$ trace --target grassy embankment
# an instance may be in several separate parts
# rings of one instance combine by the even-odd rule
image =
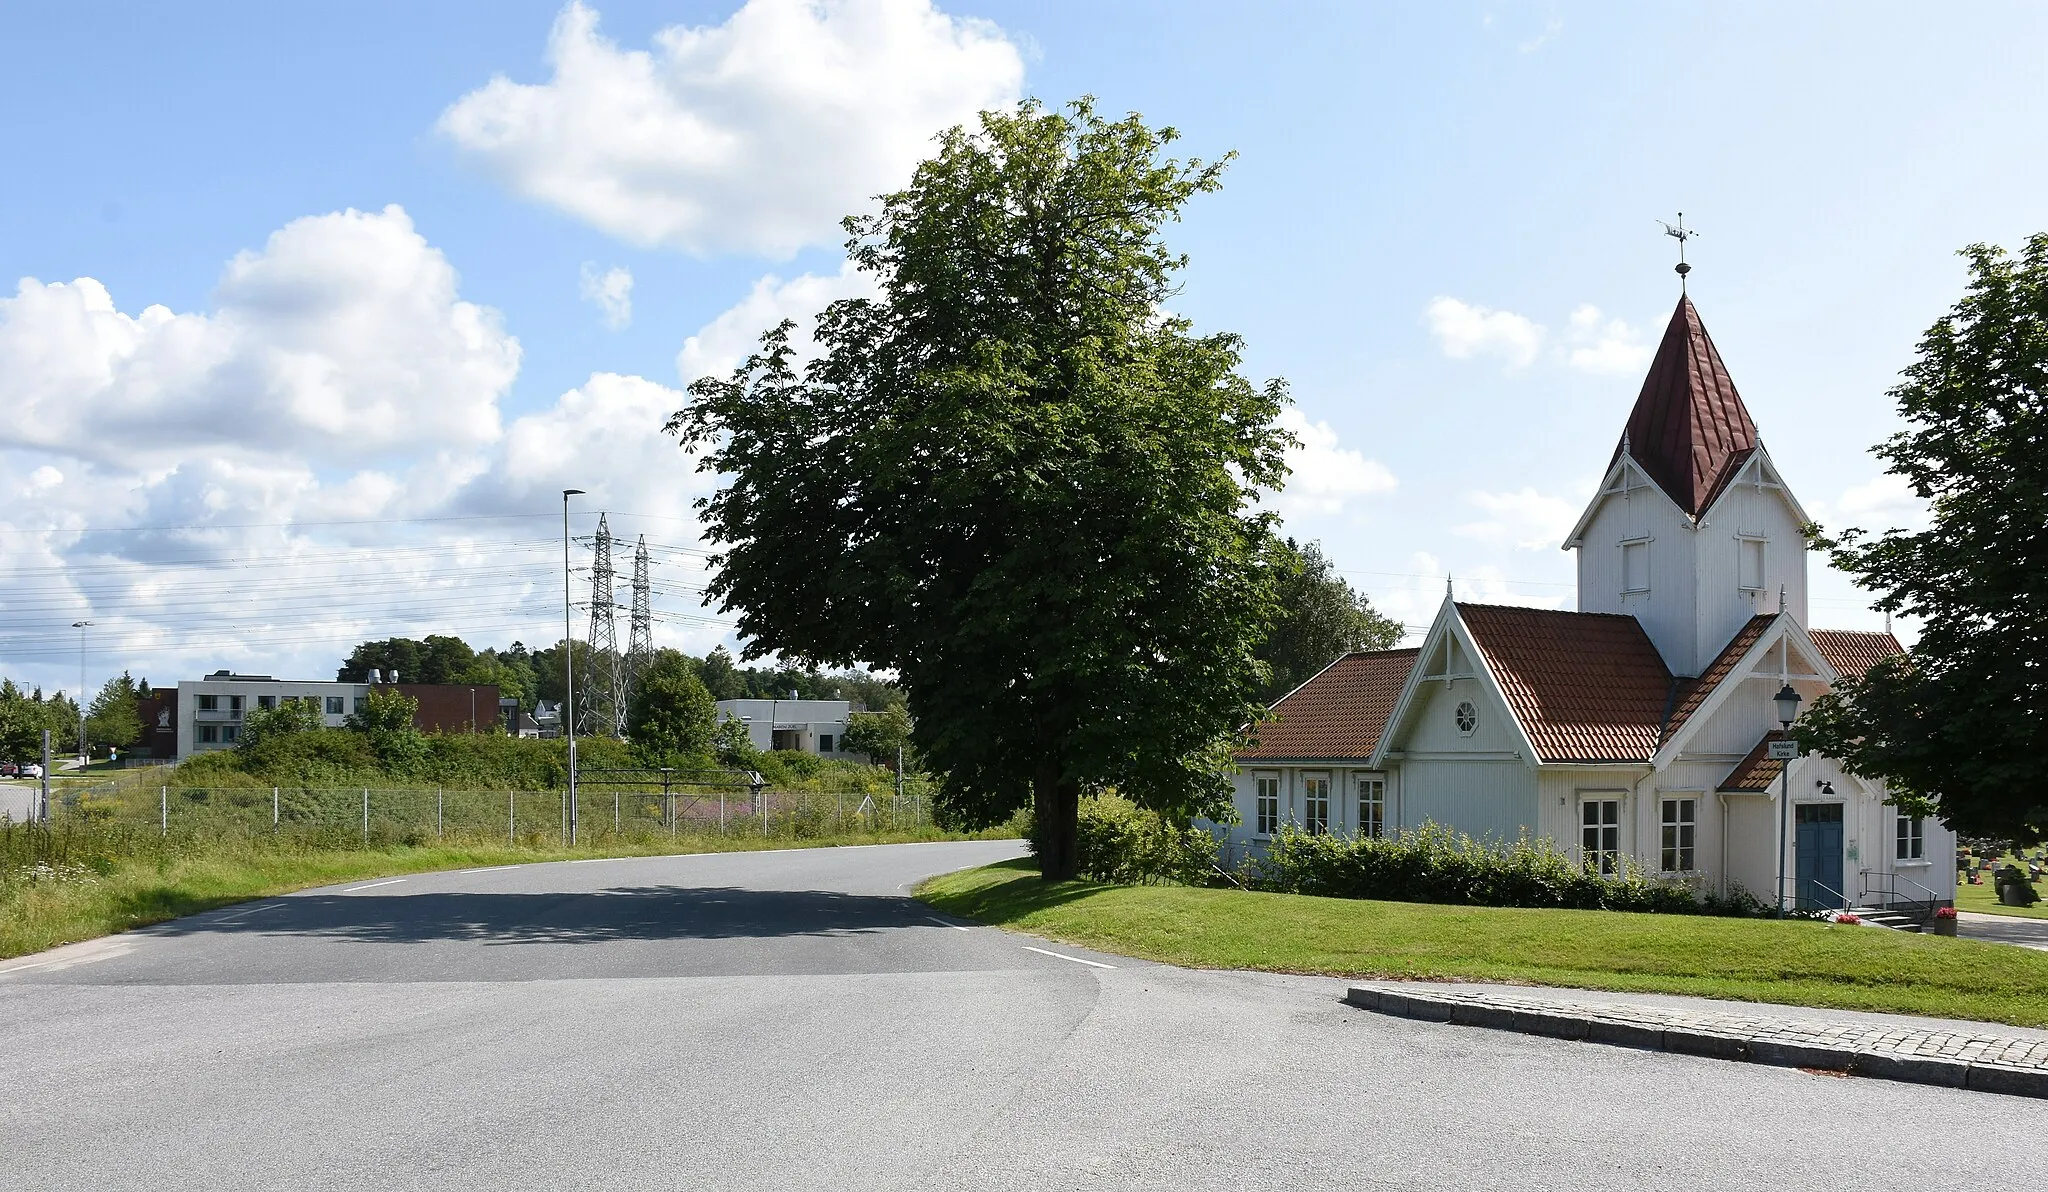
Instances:
[[[419,847],[397,844],[374,848],[289,847],[260,842],[209,841],[199,846],[173,844],[160,850],[51,867],[33,881],[15,881],[0,889],[0,960],[127,930],[248,900],[361,879],[451,869],[590,858],[963,839],[935,828],[788,839],[740,834],[608,841],[593,847],[520,847],[499,843],[456,843]]]
[[[2048,1026],[2048,953],[1986,943],[1811,922],[1557,910],[1498,909],[1338,899],[1170,886],[1114,887],[1079,881],[1046,885],[1028,860],[941,875],[920,887],[919,898],[946,912],[1083,946],[1184,966],[1401,979],[1458,979],[1663,993]]]

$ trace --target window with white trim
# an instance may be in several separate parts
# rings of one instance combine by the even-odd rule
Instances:
[[[1691,872],[1696,869],[1696,852],[1697,800],[1693,798],[1666,798],[1661,803],[1660,851],[1660,870],[1669,873]]]
[[[325,715],[338,715],[344,714],[344,696],[326,696],[325,701]]]
[[[1896,817],[1895,860],[1923,860],[1925,853],[1924,817],[1901,814]]]
[[[1461,736],[1471,736],[1476,729],[1478,718],[1476,706],[1470,701],[1462,701],[1454,708],[1454,723]]]
[[[1738,585],[1741,590],[1754,592],[1764,590],[1766,583],[1766,540],[1760,537],[1740,537],[1738,541]]]
[[[1255,776],[1255,833],[1260,836],[1270,836],[1277,831],[1280,821],[1280,778],[1276,775]]]
[[[1582,801],[1581,858],[1583,864],[1603,875],[1610,876],[1618,874],[1620,866],[1620,800],[1613,798],[1587,798]]]
[[[1644,593],[1650,591],[1650,576],[1648,561],[1649,539],[1622,542],[1622,589],[1625,594]]]
[[[1329,828],[1330,780],[1329,775],[1303,775],[1303,829],[1311,835],[1326,834]]]
[[[1385,835],[1386,785],[1384,777],[1360,777],[1357,781],[1358,810],[1357,833],[1361,838],[1377,838]]]

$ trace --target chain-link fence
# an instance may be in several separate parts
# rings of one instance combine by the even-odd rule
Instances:
[[[929,783],[907,778],[901,789],[783,790],[742,785],[672,784],[666,791],[651,783],[580,787],[572,803],[567,791],[492,791],[440,788],[310,788],[77,787],[53,792],[46,820],[53,827],[69,822],[135,829],[153,828],[162,835],[293,838],[330,847],[426,844],[439,840],[507,843],[538,847],[618,841],[651,842],[666,837],[748,835],[797,840],[911,831],[931,827]]]

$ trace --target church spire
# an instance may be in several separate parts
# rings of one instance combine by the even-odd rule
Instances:
[[[1689,517],[1699,518],[1759,445],[1756,427],[1689,297],[1680,297],[1629,418],[1615,456],[1629,455]]]

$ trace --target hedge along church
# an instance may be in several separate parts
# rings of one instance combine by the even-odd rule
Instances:
[[[1646,871],[1726,894],[1736,886],[1771,901],[1783,851],[1788,901],[1813,907],[1954,899],[1954,836],[1936,822],[1897,814],[1881,785],[1850,776],[1827,757],[1772,758],[1772,744],[1784,738],[1774,699],[1787,684],[1806,701],[1902,647],[1890,634],[1808,629],[1806,516],[1769,453],[1693,303],[1681,296],[1597,492],[1562,546],[1577,556],[1577,612],[1457,602],[1448,593],[1419,649],[1348,653],[1277,703],[1252,748],[1239,753],[1235,800],[1241,823],[1227,830],[1229,849],[1255,850],[1285,823],[1310,832],[1385,834],[1432,823],[1483,838],[1546,837],[1575,857],[1612,872],[1627,857]],[[1780,841],[1780,798],[1789,779],[1790,812]]]

